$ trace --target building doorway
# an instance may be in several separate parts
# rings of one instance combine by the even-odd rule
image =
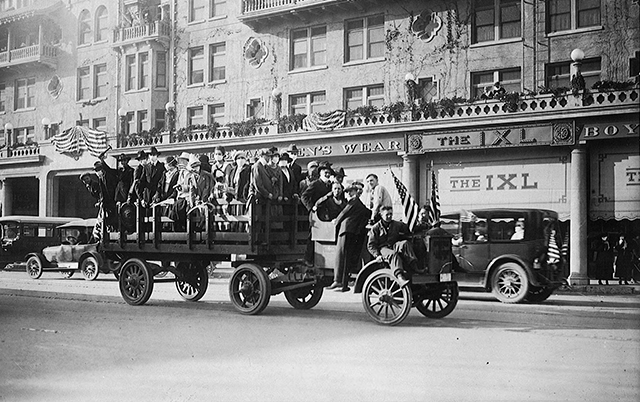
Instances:
[[[95,207],[96,199],[92,197],[83,184],[76,175],[71,176],[58,176],[58,207],[57,216],[64,216],[86,218],[96,218],[99,209]],[[98,178],[93,174],[91,175],[95,181]]]

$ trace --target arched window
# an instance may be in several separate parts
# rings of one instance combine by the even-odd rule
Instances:
[[[90,22],[91,22],[90,14],[88,10],[83,10],[80,14],[79,18],[78,41],[78,45],[87,44],[91,42],[91,35],[92,31]]]
[[[108,40],[108,14],[107,10],[105,6],[100,6],[97,10],[95,16],[95,41]]]

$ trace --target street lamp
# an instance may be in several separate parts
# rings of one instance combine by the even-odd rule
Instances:
[[[282,102],[282,90],[277,87],[272,90],[272,94],[271,94],[274,101],[275,107],[275,120],[279,120],[281,114]]]
[[[570,67],[570,75],[571,79],[570,82],[572,90],[575,96],[579,90],[585,90],[586,84],[584,78],[581,73],[581,65],[585,55],[581,49],[577,48],[571,52],[570,56],[573,62]]]
[[[165,104],[166,116],[166,127],[169,132],[173,131],[175,127],[175,104],[170,101]]]
[[[11,143],[10,138],[11,140],[11,134],[14,127],[13,126],[10,122],[6,122],[4,126],[5,136],[5,145],[9,145]]]
[[[45,134],[45,139],[48,139],[49,137],[49,131],[51,123],[50,119],[46,117],[43,117],[41,121]]]

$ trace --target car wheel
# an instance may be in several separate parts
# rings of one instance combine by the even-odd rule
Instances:
[[[284,292],[285,297],[289,304],[296,309],[310,309],[316,306],[320,300],[323,294],[323,288],[321,284],[316,283],[316,284],[312,286],[285,291]]]
[[[26,263],[26,271],[29,276],[33,279],[38,279],[41,277],[43,270],[43,265],[39,257],[35,256],[30,256]]]
[[[535,286],[531,286],[528,294],[526,297],[526,301],[530,303],[540,303],[548,299],[552,294],[554,290],[553,288]]]
[[[96,258],[92,256],[88,256],[82,260],[79,264],[79,268],[85,280],[89,281],[93,281],[98,277],[99,273],[99,266],[98,262]]]
[[[206,267],[199,263],[179,263],[177,267],[180,273],[180,276],[176,278],[175,284],[178,292],[183,299],[194,302],[200,300],[205,294],[208,288],[208,281],[209,279]]]
[[[126,303],[132,305],[143,305],[148,301],[153,291],[153,275],[151,270],[145,261],[135,258],[126,261],[123,265],[120,271],[119,284],[121,294]]]
[[[271,284],[268,277],[263,268],[257,265],[245,263],[236,268],[230,279],[229,286],[229,294],[233,305],[240,313],[248,315],[256,315],[263,311],[267,306],[270,300],[271,292]]]
[[[362,297],[362,302],[366,313],[376,322],[383,325],[388,325],[392,326],[401,323],[409,314],[412,304],[412,293],[410,286],[400,287],[394,276],[389,269],[374,271],[366,280],[363,288]]]
[[[458,287],[456,282],[448,282],[435,284],[423,285],[422,294],[416,295],[420,298],[415,302],[415,306],[420,313],[429,318],[442,318],[450,314],[456,307],[459,295]]]
[[[527,295],[529,290],[529,282],[526,271],[518,263],[509,262],[501,265],[496,269],[492,277],[492,292],[497,299],[504,303],[518,303],[523,301]]]

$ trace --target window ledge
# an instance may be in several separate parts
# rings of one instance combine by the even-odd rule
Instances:
[[[104,44],[108,43],[108,40],[106,39],[102,39],[98,41],[94,41],[93,43],[97,45],[100,44]]]
[[[23,108],[14,110],[15,113],[28,112],[37,110],[36,109],[36,107],[26,107],[28,108]]]
[[[78,49],[84,48],[88,48],[93,44],[91,43],[86,43],[82,44],[78,44],[76,47]]]
[[[168,88],[166,87],[155,87],[154,90],[157,91],[168,91]]]
[[[189,26],[193,25],[197,25],[205,23],[208,20],[204,19],[200,19],[202,20],[198,20],[190,21],[186,24]]]
[[[322,66],[315,66],[307,68],[301,68],[293,70],[290,70],[288,73],[289,75],[303,73],[329,69],[328,68],[327,64]]]
[[[227,15],[223,15],[219,16],[214,16],[209,18],[208,21],[214,21],[223,20],[227,18]]]
[[[604,27],[602,26],[594,26],[592,27],[588,27],[576,29],[547,33],[546,36],[550,38],[570,35],[586,33],[587,32],[591,32],[600,31],[604,29]]]
[[[204,87],[205,84],[202,82],[200,83],[188,84],[187,86],[188,90],[190,88],[195,88]]]
[[[141,88],[139,89],[135,89],[125,90],[124,94],[132,94],[137,93],[148,92],[149,90],[149,88]]]
[[[367,64],[382,62],[386,60],[383,56],[378,58],[371,58],[362,60],[352,61],[344,63],[343,64],[344,67]]]
[[[227,82],[226,78],[221,80],[213,80],[208,82],[207,85],[208,86],[213,86],[222,84],[226,84]]]
[[[514,38],[504,39],[492,41],[483,42],[471,44],[469,47],[472,48],[481,48],[489,46],[494,46],[521,42],[524,40],[520,37],[521,38]]]

